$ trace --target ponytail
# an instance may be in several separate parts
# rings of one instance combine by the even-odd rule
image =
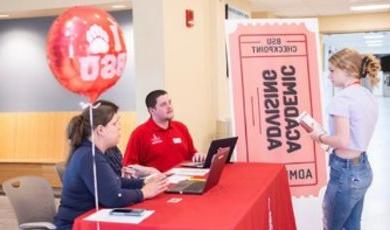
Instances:
[[[360,77],[363,78],[367,77],[368,75],[370,85],[373,86],[377,85],[378,84],[380,80],[378,76],[378,73],[380,70],[381,69],[379,60],[372,55],[367,55],[363,57],[360,69]]]
[[[85,125],[86,127],[85,120],[82,113],[81,115],[74,116],[70,121],[67,127],[66,132],[66,136],[68,140],[70,148],[69,149],[69,153],[67,161],[67,163],[69,162],[73,152],[74,152],[76,148],[80,145],[82,141],[85,137],[89,136],[85,131]]]

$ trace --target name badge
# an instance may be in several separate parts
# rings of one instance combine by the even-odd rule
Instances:
[[[180,138],[173,138],[173,143],[178,144],[182,143],[182,139]]]

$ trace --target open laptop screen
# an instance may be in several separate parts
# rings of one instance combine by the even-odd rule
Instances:
[[[204,162],[185,162],[180,166],[186,167],[207,168],[209,168],[211,164],[214,154],[216,154],[220,148],[229,148],[229,152],[227,157],[226,159],[226,163],[230,162],[231,161],[231,157],[233,153],[238,137],[231,137],[227,138],[213,140],[210,144],[210,145],[206,158]]]

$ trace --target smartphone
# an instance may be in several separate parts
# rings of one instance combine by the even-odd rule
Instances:
[[[115,208],[110,211],[110,215],[123,216],[142,216],[145,210],[144,209],[140,209],[122,208]]]

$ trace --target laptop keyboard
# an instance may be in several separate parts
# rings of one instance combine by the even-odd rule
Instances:
[[[201,191],[203,190],[205,186],[205,182],[197,181],[199,182],[193,182],[192,184],[185,188],[185,190],[196,191]]]
[[[205,185],[205,182],[203,181],[196,181],[186,180],[184,181],[180,181],[179,183],[172,185],[172,187],[170,186],[169,190],[180,191],[186,190],[186,191],[190,190],[191,191],[202,191]]]
[[[170,185],[171,188],[172,186],[172,189],[179,191],[185,190],[183,189],[189,186],[194,182],[189,180],[185,180],[183,181],[178,182],[180,183]]]

